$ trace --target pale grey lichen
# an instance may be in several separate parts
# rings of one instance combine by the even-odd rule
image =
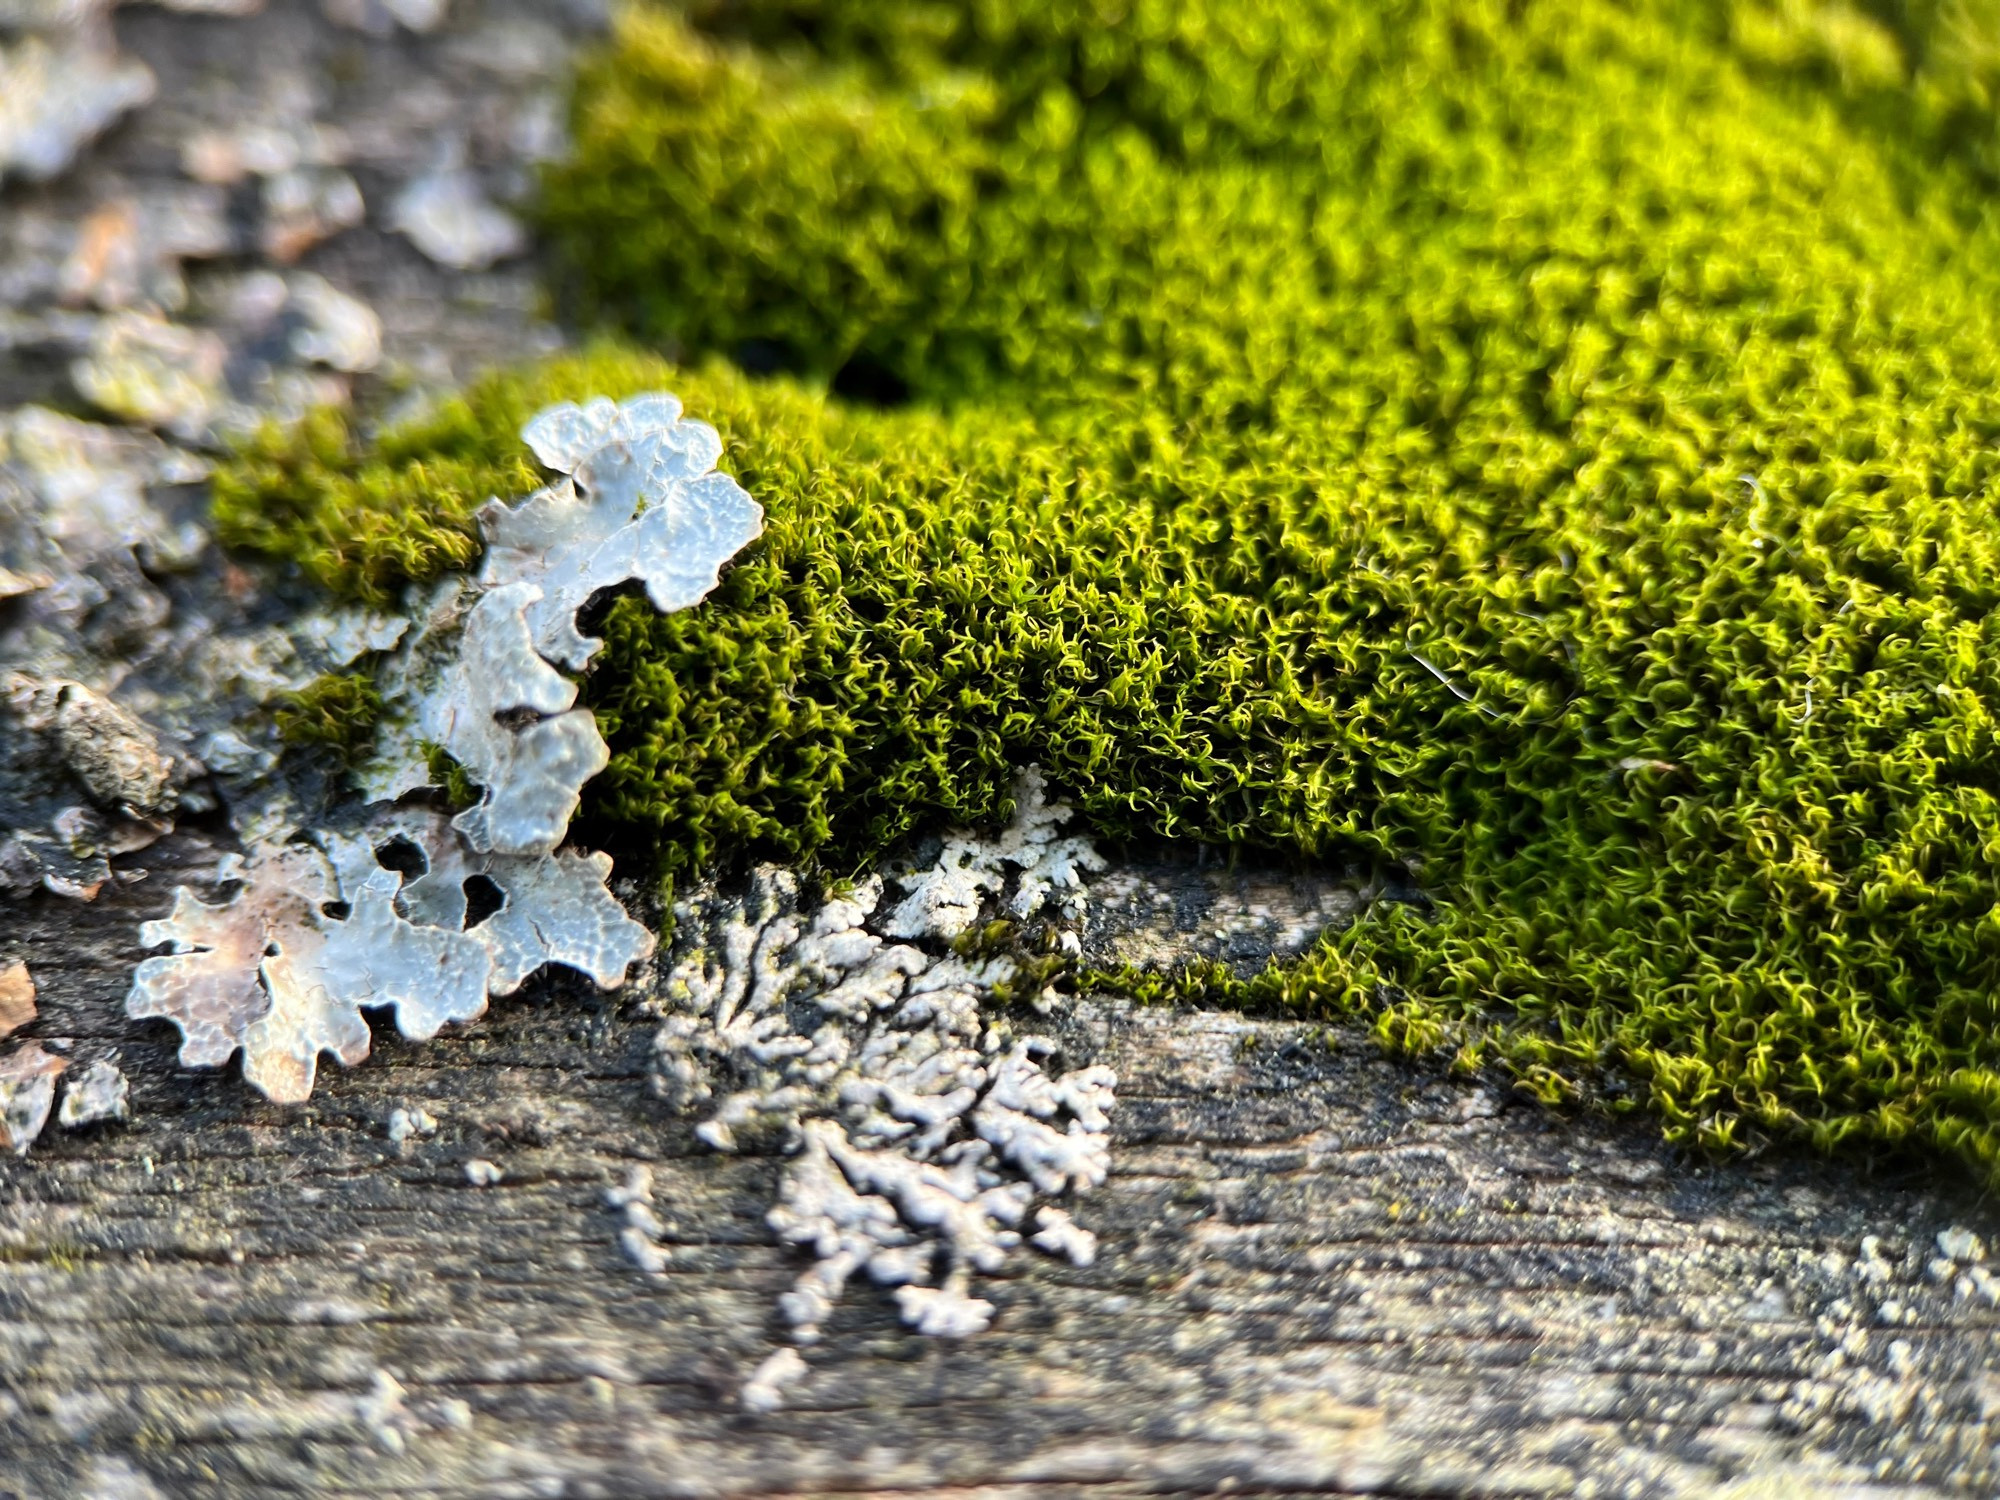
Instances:
[[[1986,1258],[1986,1246],[1978,1234],[1961,1226],[1949,1226],[1934,1237],[1940,1255],[1951,1262],[1969,1264],[1983,1262]]]
[[[387,35],[398,25],[413,32],[427,33],[436,29],[443,23],[449,8],[449,0],[322,0],[322,10],[334,23],[377,36]]]
[[[79,897],[91,897],[112,874],[112,861],[163,836],[180,813],[226,806],[241,832],[254,840],[255,819],[283,785],[271,776],[279,747],[271,708],[281,695],[304,686],[367,628],[320,623],[333,634],[323,643],[306,632],[246,624],[249,608],[219,597],[217,619],[197,596],[178,590],[176,604],[155,575],[141,571],[130,544],[96,550],[91,527],[42,553],[52,580],[11,605],[12,625],[0,644],[0,889],[46,888]],[[36,672],[11,670],[15,662],[35,665]]]
[[[111,858],[149,846],[169,829],[183,793],[200,766],[168,750],[145,723],[79,682],[0,673],[0,890],[40,886],[59,894],[90,900],[111,876]]]
[[[546,597],[537,581],[489,577],[482,589],[447,579],[408,618],[359,615],[307,617],[289,631],[225,633],[199,646],[204,676],[256,699],[299,684],[298,672],[396,648],[380,679],[391,711],[362,784],[377,805],[365,823],[334,808],[307,819],[281,791],[230,802],[249,852],[225,862],[220,878],[243,883],[232,899],[213,906],[179,888],[172,913],[141,928],[144,941],[174,949],[140,964],[126,1006],[131,1016],[168,1018],[181,1028],[184,1063],[217,1066],[241,1050],[245,1078],[275,1100],[308,1098],[321,1052],[352,1065],[370,1048],[362,1008],[392,1006],[402,1034],[419,1040],[483,1012],[489,995],[510,994],[545,963],[570,966],[613,989],[656,943],[608,891],[609,857],[561,848],[584,784],[609,758],[590,712],[574,708],[577,686],[543,658],[528,616]],[[673,487],[692,473],[660,456],[688,446],[681,424],[670,429],[623,487],[618,525],[594,525],[604,506],[572,505],[581,543],[560,524],[541,524],[539,560],[517,548],[513,564],[575,591],[561,613],[568,626],[593,589],[634,576],[671,580],[691,568],[707,584],[669,596],[685,604],[712,586],[721,561],[701,527],[638,527],[669,508]],[[430,747],[446,750],[481,787],[480,804],[451,819],[429,809],[381,805],[428,784]],[[203,742],[239,774],[258,770],[258,745],[215,728]],[[629,466],[628,445],[614,443],[581,457],[579,468]],[[473,920],[470,894],[481,885],[498,904]],[[589,561],[608,550],[635,563],[622,572]],[[677,423],[679,404],[664,396],[653,402]],[[318,823],[302,840],[289,830]]]
[[[170,321],[153,310],[126,310],[95,320],[84,353],[70,364],[71,381],[79,393],[118,421],[153,427],[187,441],[209,443],[249,433],[267,419],[289,425],[318,407],[347,405],[351,395],[349,375],[371,368],[380,358],[380,325],[372,309],[318,277],[300,273],[288,279],[257,270],[239,278],[216,280],[204,302],[214,326],[197,328]]]
[[[275,67],[234,81],[215,80],[216,87],[199,98],[207,105],[206,120],[180,139],[180,169],[198,182],[236,187],[252,177],[269,178],[301,168],[339,167],[347,164],[353,151],[348,132],[319,118],[329,101],[324,81],[295,68]],[[198,101],[180,101],[187,108]]]
[[[89,27],[100,27],[112,10],[136,0],[0,0],[0,28],[51,31],[73,31]],[[262,8],[263,0],[149,0],[164,9],[190,14],[237,17],[251,15]]]
[[[583,408],[567,404],[544,410],[523,429],[523,437],[543,463],[567,476],[512,508],[495,502],[479,513],[489,548],[480,579],[489,587],[526,582],[542,591],[526,612],[537,649],[550,659],[577,670],[585,667],[602,643],[579,634],[574,618],[597,591],[641,580],[654,607],[665,614],[693,606],[716,587],[721,566],[762,532],[762,509],[728,476],[713,469],[721,453],[720,438],[707,424],[682,419],[679,400],[657,392],[617,405],[603,399]]]
[[[76,1500],[166,1500],[166,1496],[143,1470],[127,1459],[113,1455],[94,1455],[89,1461],[81,1477],[82,1489],[77,1492]]]
[[[71,377],[78,391],[100,409],[119,419],[167,431],[185,439],[203,438],[217,419],[229,412],[230,396],[224,376],[229,350],[215,333],[179,326],[149,312],[120,312],[99,322],[87,354],[72,365]]]
[[[631,966],[651,956],[657,940],[645,926],[631,919],[606,886],[613,866],[610,856],[569,849],[523,857],[480,852],[466,846],[443,815],[420,808],[383,814],[370,824],[365,842],[379,853],[400,846],[418,853],[424,872],[409,879],[397,897],[398,910],[417,924],[468,931],[490,955],[489,995],[513,994],[528,977],[548,963],[566,966],[588,975],[603,990],[621,986]],[[502,904],[467,930],[468,889],[482,881],[489,883]]]
[[[302,272],[281,278],[270,272],[260,272],[247,279],[237,298],[240,307],[254,300],[262,304],[255,310],[266,327],[280,324],[289,354],[302,363],[317,364],[348,375],[372,371],[381,361],[383,332],[380,318],[370,306],[319,276]],[[255,292],[244,295],[254,282]]]
[[[170,520],[146,498],[149,486],[191,483],[207,477],[208,463],[148,434],[81,421],[32,404],[0,415],[0,471],[12,484],[0,482],[0,564],[40,578],[40,585],[72,596],[89,591],[77,574],[93,561],[111,553],[136,553],[149,564],[166,568],[186,563],[206,545],[205,533],[191,522]]]
[[[1108,1166],[1108,1116],[1115,1080],[1106,1070],[1088,1068],[1052,1079],[1040,1064],[1054,1044],[1037,1037],[1019,1039],[989,1062],[988,1087],[971,1114],[973,1129],[1000,1155],[1028,1177],[1038,1191],[1048,1195],[1095,1186],[1103,1180]]]
[[[155,437],[27,407],[0,416],[0,567],[11,595],[9,628],[0,634],[0,830],[0,888],[44,887],[87,898],[111,876],[112,860],[161,836],[181,811],[213,809],[219,796],[232,811],[268,796],[277,739],[269,705],[329,667],[316,642],[276,626],[253,624],[260,604],[247,576],[223,574],[214,588],[189,587],[181,576],[205,566],[222,571],[199,524],[178,517],[192,500],[171,491],[206,476],[207,464]]]
[[[182,1062],[196,1066],[218,1066],[241,1048],[245,1078],[274,1100],[297,1103],[310,1095],[320,1051],[350,1066],[366,1056],[371,1041],[361,1008],[394,1006],[399,1032],[415,1041],[484,1013],[489,994],[509,994],[545,962],[577,967],[609,989],[623,982],[627,966],[651,954],[653,935],[626,916],[605,887],[610,859],[571,851],[516,860],[461,852],[443,816],[413,810],[390,814],[357,833],[321,833],[319,843],[269,844],[224,862],[219,877],[243,883],[232,901],[210,906],[181,886],[170,916],[142,925],[142,941],[173,944],[175,952],[142,961],[127,1000],[128,1015],[169,1019],[183,1030]],[[501,907],[467,929],[467,881],[490,879],[503,896]],[[380,860],[395,848],[416,849],[427,868],[411,882]]]
[[[263,219],[259,231],[259,245],[266,255],[281,264],[290,265],[315,246],[337,234],[364,221],[366,210],[360,187],[348,173],[332,166],[293,166],[262,178],[260,196]]]
[[[1985,1251],[1977,1236],[1955,1225],[1938,1234],[1932,1244],[1941,1254],[1927,1259],[1923,1240],[1888,1243],[1876,1235],[1862,1235],[1854,1257],[1832,1251],[1820,1262],[1837,1295],[1821,1300],[1809,1326],[1789,1306],[1783,1288],[1768,1283],[1756,1289],[1749,1305],[1758,1312],[1787,1317],[1810,1329],[1811,1353],[1798,1362],[1804,1373],[1784,1387],[1776,1407],[1777,1419],[1793,1432],[1837,1416],[1872,1425],[1904,1427],[1916,1416],[1933,1414],[1940,1395],[1920,1378],[1911,1342],[1895,1332],[1901,1326],[1933,1331],[1948,1324],[1948,1306],[1929,1285],[1949,1287],[1953,1304],[2000,1305],[2000,1284],[1978,1261]]]
[[[236,246],[225,194],[211,185],[172,184],[108,198],[78,225],[59,269],[56,291],[64,306],[90,306],[109,311],[147,306],[172,312],[186,306],[188,291],[181,267],[182,260],[226,255]]]
[[[0,28],[16,31],[70,32],[97,19],[106,5],[106,0],[0,0]]]
[[[179,786],[187,770],[162,748],[156,735],[132,714],[75,681],[38,679],[13,673],[5,681],[8,708],[27,732],[43,737],[50,759],[61,764],[94,802],[135,823],[169,818],[177,807]]]
[[[449,722],[449,702],[462,691],[457,679],[460,643],[468,611],[477,593],[462,576],[448,575],[426,591],[412,590],[409,599],[409,624],[393,653],[375,679],[385,705],[372,753],[357,772],[356,780],[363,797],[371,802],[392,802],[433,784],[428,748],[442,745],[442,726]]]
[[[547,853],[561,844],[585,783],[608,763],[608,752],[590,712],[573,708],[577,688],[535,652],[523,611],[539,595],[531,584],[472,593],[456,580],[446,580],[423,609],[381,682],[388,709],[373,755],[359,777],[365,796],[386,801],[431,784],[429,746],[447,750],[482,788],[481,804],[460,815],[456,825],[477,850],[505,854]]]
[[[965,1338],[984,1331],[990,1324],[993,1308],[991,1303],[969,1295],[969,1274],[961,1266],[955,1268],[941,1287],[910,1285],[898,1287],[893,1294],[904,1321],[922,1334],[930,1337]]]
[[[947,835],[941,854],[929,865],[891,875],[908,892],[887,919],[885,930],[890,936],[955,938],[970,928],[988,897],[1004,889],[1014,871],[1014,888],[1004,905],[1017,918],[1031,917],[1053,905],[1072,925],[1083,916],[1084,877],[1106,865],[1087,839],[1061,836],[1059,831],[1073,814],[1066,806],[1048,801],[1045,780],[1038,767],[1029,766],[1018,776],[1015,788],[1016,816],[997,839],[986,839],[959,829]]]
[[[494,500],[479,513],[489,546],[476,596],[449,580],[415,611],[416,625],[382,680],[387,711],[374,755],[360,777],[366,795],[386,801],[431,783],[426,746],[446,748],[483,788],[482,802],[459,825],[476,848],[503,853],[545,852],[558,844],[584,785],[609,759],[589,711],[573,709],[575,690],[548,663],[583,669],[601,643],[577,632],[576,614],[601,590],[639,579],[655,607],[667,612],[692,607],[716,586],[721,567],[761,532],[762,509],[714,466],[722,449],[713,428],[681,418],[681,404],[673,396],[656,392],[620,403],[552,406],[529,421],[522,436],[543,463],[566,476],[513,508]]]
[[[1938,1253],[1925,1268],[1930,1281],[1952,1287],[1954,1299],[1959,1302],[1977,1301],[1989,1306],[2000,1305],[2000,1282],[1986,1266],[1987,1248],[1983,1239],[1973,1230],[1954,1225],[1938,1232],[1933,1240]]]
[[[410,628],[411,621],[400,615],[358,607],[308,615],[294,621],[293,636],[316,651],[330,669],[349,667],[364,655],[392,650],[399,644]]]
[[[292,265],[311,248],[365,219],[366,207],[360,187],[345,167],[353,148],[346,134],[315,119],[325,102],[315,81],[282,69],[256,77],[254,98],[235,98],[223,116],[228,123],[192,131],[181,141],[181,169],[201,183],[230,187],[255,177],[259,218],[255,231],[257,248],[277,264]]]
[[[1020,971],[1010,957],[975,958],[892,941],[869,927],[882,897],[875,877],[807,911],[794,875],[764,866],[739,897],[705,885],[676,908],[682,945],[664,986],[654,1089],[672,1104],[705,1112],[696,1134],[719,1151],[739,1150],[751,1139],[775,1139],[789,1154],[768,1222],[781,1241],[807,1249],[815,1259],[779,1302],[795,1343],[810,1344],[856,1274],[892,1288],[903,1319],[923,1333],[960,1338],[984,1329],[994,1309],[972,1293],[972,1277],[997,1271],[1017,1245],[1038,1197],[1082,1192],[1102,1183],[1108,1169],[1108,1116],[1117,1080],[1101,1065],[1055,1070],[1056,1044],[984,1018],[982,1010]],[[1023,796],[1015,827],[955,865],[1006,868],[1044,883],[1023,905],[1037,911],[1056,884],[1042,859],[1007,859],[995,850],[1046,849],[1066,813],[1037,796]],[[1039,1218],[1036,1247],[1087,1264],[1095,1239],[1058,1210]],[[769,1410],[794,1366],[767,1363],[743,1390],[746,1407]],[[1063,866],[1079,880],[1098,856],[1077,840]],[[627,1224],[627,1253],[643,1264],[658,1248]],[[1001,879],[980,894],[1009,910],[1022,893]]]
[[[430,714],[436,737],[482,788],[481,802],[453,820],[475,850],[515,855],[551,852],[559,845],[580,802],[582,784],[607,766],[610,754],[590,711],[573,708],[578,689],[537,654],[526,612],[542,599],[542,590],[527,582],[489,588],[469,612],[451,694],[432,701]]]
[[[671,393],[653,391],[618,402],[600,396],[582,404],[562,402],[540,410],[522,429],[521,438],[544,467],[561,474],[572,474],[598,450],[612,443],[629,443],[656,433],[676,431],[682,424],[684,407]],[[712,444],[713,449],[696,472],[714,465],[721,453],[719,436],[705,424],[689,422],[679,445],[695,451]]]
[[[206,905],[180,886],[171,915],[141,925],[141,939],[149,945],[172,943],[174,952],[140,963],[127,1002],[128,1015],[171,1019],[183,1032],[181,1060],[191,1066],[217,1066],[241,1048],[245,1079],[278,1102],[301,1102],[310,1096],[320,1052],[351,1066],[367,1055],[371,1038],[360,1008],[393,1005],[403,1035],[426,1040],[448,1022],[471,1019],[485,1010],[488,960],[483,946],[460,932],[411,924],[393,909],[401,876],[383,867],[342,880],[323,851],[305,843],[258,848],[248,857],[225,861],[221,877],[244,882],[238,896],[221,905]]]
[[[129,1084],[121,1070],[108,1059],[98,1058],[66,1085],[58,1116],[60,1125],[68,1129],[77,1129],[93,1124],[129,1118]]]

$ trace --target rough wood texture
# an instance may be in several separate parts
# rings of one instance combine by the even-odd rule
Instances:
[[[1039,1495],[1243,1491],[1401,1496],[1991,1494],[2000,1347],[1984,1268],[1939,1259],[1939,1229],[1994,1229],[1992,1211],[1918,1166],[1897,1180],[1787,1155],[1714,1167],[1662,1148],[1652,1125],[1562,1119],[1473,1083],[1383,1061],[1364,1038],[1284,1023],[1079,1001],[1057,1020],[1071,1061],[1105,1060],[1121,1074],[1111,1182],[1074,1208],[1104,1245],[1088,1271],[1023,1254],[979,1291],[1000,1306],[994,1329],[960,1345],[910,1335],[883,1294],[854,1291],[783,1412],[752,1419],[734,1393],[782,1331],[774,1304],[802,1264],[764,1228],[779,1163],[707,1152],[645,1086],[653,1029],[642,999],[544,979],[472,1026],[417,1047],[383,1034],[364,1068],[329,1071],[310,1107],[289,1111],[259,1101],[232,1075],[177,1071],[171,1029],[122,1018],[138,925],[215,857],[186,832],[126,862],[152,872],[87,906],[48,898],[0,908],[0,965],[25,957],[41,990],[37,1038],[70,1037],[77,1067],[115,1049],[133,1084],[133,1123],[49,1134],[25,1160],[0,1160],[0,1494],[138,1500],[151,1496],[641,1496],[799,1493]],[[8,190],[0,208],[81,216],[101,196],[174,175],[180,136],[286,69],[325,90],[325,118],[357,132],[354,167],[373,217],[304,260],[384,313],[390,359],[438,383],[555,337],[535,315],[532,267],[447,274],[380,229],[380,208],[424,149],[457,131],[480,153],[507,134],[507,109],[551,78],[593,7],[460,2],[444,35],[370,40],[331,28],[308,0],[274,0],[265,14],[237,21],[128,9],[120,37],[159,74],[161,96],[60,183]],[[1354,904],[1339,882],[1181,865],[1125,866],[1097,882],[1096,954],[1157,962],[1197,952],[1250,962]],[[70,324],[31,309],[0,338],[0,402],[63,399]],[[638,1161],[654,1165],[671,1267],[650,1281],[623,1258],[603,1192]],[[397,1108],[434,1114],[438,1132],[394,1144],[386,1123]],[[467,1180],[473,1158],[502,1169],[491,1187]]]
[[[465,1030],[418,1047],[379,1034],[376,1055],[293,1112],[261,1103],[232,1076],[177,1072],[167,1032],[120,1018],[136,923],[207,857],[184,836],[140,858],[153,876],[88,906],[42,899],[12,913],[4,946],[29,958],[43,993],[40,1035],[72,1037],[79,1060],[116,1046],[135,1087],[133,1124],[50,1137],[4,1172],[10,1202],[0,1220],[0,1475],[22,1495],[200,1495],[645,1496],[847,1491],[1102,1494],[1239,1489],[1389,1495],[1889,1495],[1990,1489],[1996,1317],[1969,1277],[1928,1271],[1937,1229],[1983,1223],[1973,1206],[1911,1182],[1871,1184],[1854,1166],[1781,1158],[1711,1168],[1660,1147],[1651,1128],[1569,1120],[1379,1058],[1367,1041],[1277,1022],[1079,1002],[1058,1020],[1067,1053],[1120,1071],[1112,1180],[1075,1210],[1105,1241],[1089,1271],[1023,1256],[981,1290],[1001,1308],[993,1331],[958,1345],[907,1334],[883,1294],[852,1293],[786,1411],[751,1419],[733,1393],[780,1332],[774,1303],[801,1265],[763,1229],[777,1162],[710,1154],[644,1084],[653,1027],[642,1000],[543,982]],[[1325,901],[1311,884],[1181,870],[1135,872],[1132,887],[1171,886],[1153,931],[1256,927],[1243,913]],[[654,1164],[671,1269],[649,1281],[621,1256],[603,1192],[637,1161]],[[396,1107],[434,1114],[438,1133],[392,1144],[385,1123]],[[475,1188],[463,1169],[475,1157],[502,1168],[499,1184]]]

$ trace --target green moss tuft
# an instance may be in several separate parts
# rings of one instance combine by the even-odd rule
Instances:
[[[680,872],[737,849],[852,867],[923,826],[1004,816],[1011,768],[1037,761],[1103,835],[1179,837],[1418,865],[1434,908],[1379,908],[1305,961],[1244,982],[1217,971],[1182,976],[1178,993],[1371,1018],[1388,1044],[1504,1063],[1543,1098],[1620,1068],[1678,1138],[1727,1145],[1761,1129],[1819,1141],[1929,1142],[1992,1170],[2000,1163],[2000,489],[1999,256],[1980,135],[1955,103],[1985,86],[1917,19],[1825,7],[1476,0],[1023,0],[1016,4],[737,0],[702,28],[659,14],[631,14],[579,92],[576,159],[550,176],[544,213],[581,306],[688,354],[778,355],[805,379],[754,383],[713,361],[670,373],[615,350],[485,382],[431,427],[301,466],[318,501],[239,534],[357,589],[417,571],[387,543],[411,516],[461,537],[470,500],[432,474],[444,458],[526,489],[514,425],[544,398],[667,384],[724,434],[728,466],[769,511],[769,531],[703,607],[666,618],[620,600],[586,693],[615,749],[588,805],[598,840]],[[816,394],[907,388],[916,405],[873,411]]]
[[[280,736],[287,745],[329,749],[344,766],[353,763],[371,748],[384,703],[371,675],[364,672],[323,674],[301,690],[286,695],[277,704],[275,714]]]

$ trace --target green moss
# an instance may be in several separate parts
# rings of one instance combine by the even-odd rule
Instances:
[[[486,381],[429,426],[297,461],[277,485],[315,498],[235,533],[357,591],[439,567],[479,490],[528,487],[513,426],[543,398],[668,384],[724,435],[728,465],[769,511],[769,531],[702,607],[666,618],[621,600],[586,692],[615,750],[587,805],[595,840],[673,872],[742,851],[855,867],[920,827],[1004,816],[1011,768],[1037,761],[1104,836],[1165,836],[1417,865],[1431,908],[1378,908],[1305,961],[1250,981],[1191,972],[1174,992],[1370,1018],[1389,1044],[1502,1062],[1545,1098],[1615,1069],[1681,1138],[1725,1145],[1760,1129],[1820,1141],[1928,1142],[1991,1169],[2000,1161],[2000,515],[2000,253],[1984,184],[1992,135],[1961,107],[1984,88],[1976,21],[1809,6],[1277,0],[736,0],[702,25],[631,14],[579,90],[576,158],[549,178],[544,215],[578,304],[694,361],[672,372],[615,350]],[[777,354],[802,378],[754,383],[707,356]],[[875,411],[816,394],[906,387],[916,404]]]
[[[371,675],[363,672],[325,673],[299,691],[285,695],[276,706],[275,714],[281,739],[290,746],[328,748],[342,764],[351,763],[371,747],[384,703]]]
[[[426,743],[424,747],[429,778],[432,785],[440,790],[435,794],[444,808],[455,813],[463,811],[481,800],[478,788],[464,767],[442,747]]]

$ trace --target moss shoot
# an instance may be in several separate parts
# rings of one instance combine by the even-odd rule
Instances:
[[[599,840],[676,872],[737,849],[850,867],[927,824],[1002,817],[1012,767],[1036,761],[1105,836],[1166,836],[1416,865],[1434,906],[1378,909],[1301,962],[1246,983],[1185,975],[1180,991],[1368,1017],[1393,1045],[1499,1058],[1545,1096],[1611,1069],[1684,1140],[1924,1143],[2000,1168],[2000,447],[2000,371],[1987,9],[1730,4],[1340,0],[738,0],[709,12],[631,11],[579,84],[574,157],[547,180],[543,215],[574,306],[683,362],[609,348],[486,380],[437,415],[361,449],[329,426],[250,454],[217,489],[227,533],[365,598],[468,557],[474,504],[532,483],[515,428],[546,399],[669,386],[723,433],[727,465],[768,510],[769,531],[702,607],[666,618],[621,599],[586,693],[615,750],[589,806]]]

